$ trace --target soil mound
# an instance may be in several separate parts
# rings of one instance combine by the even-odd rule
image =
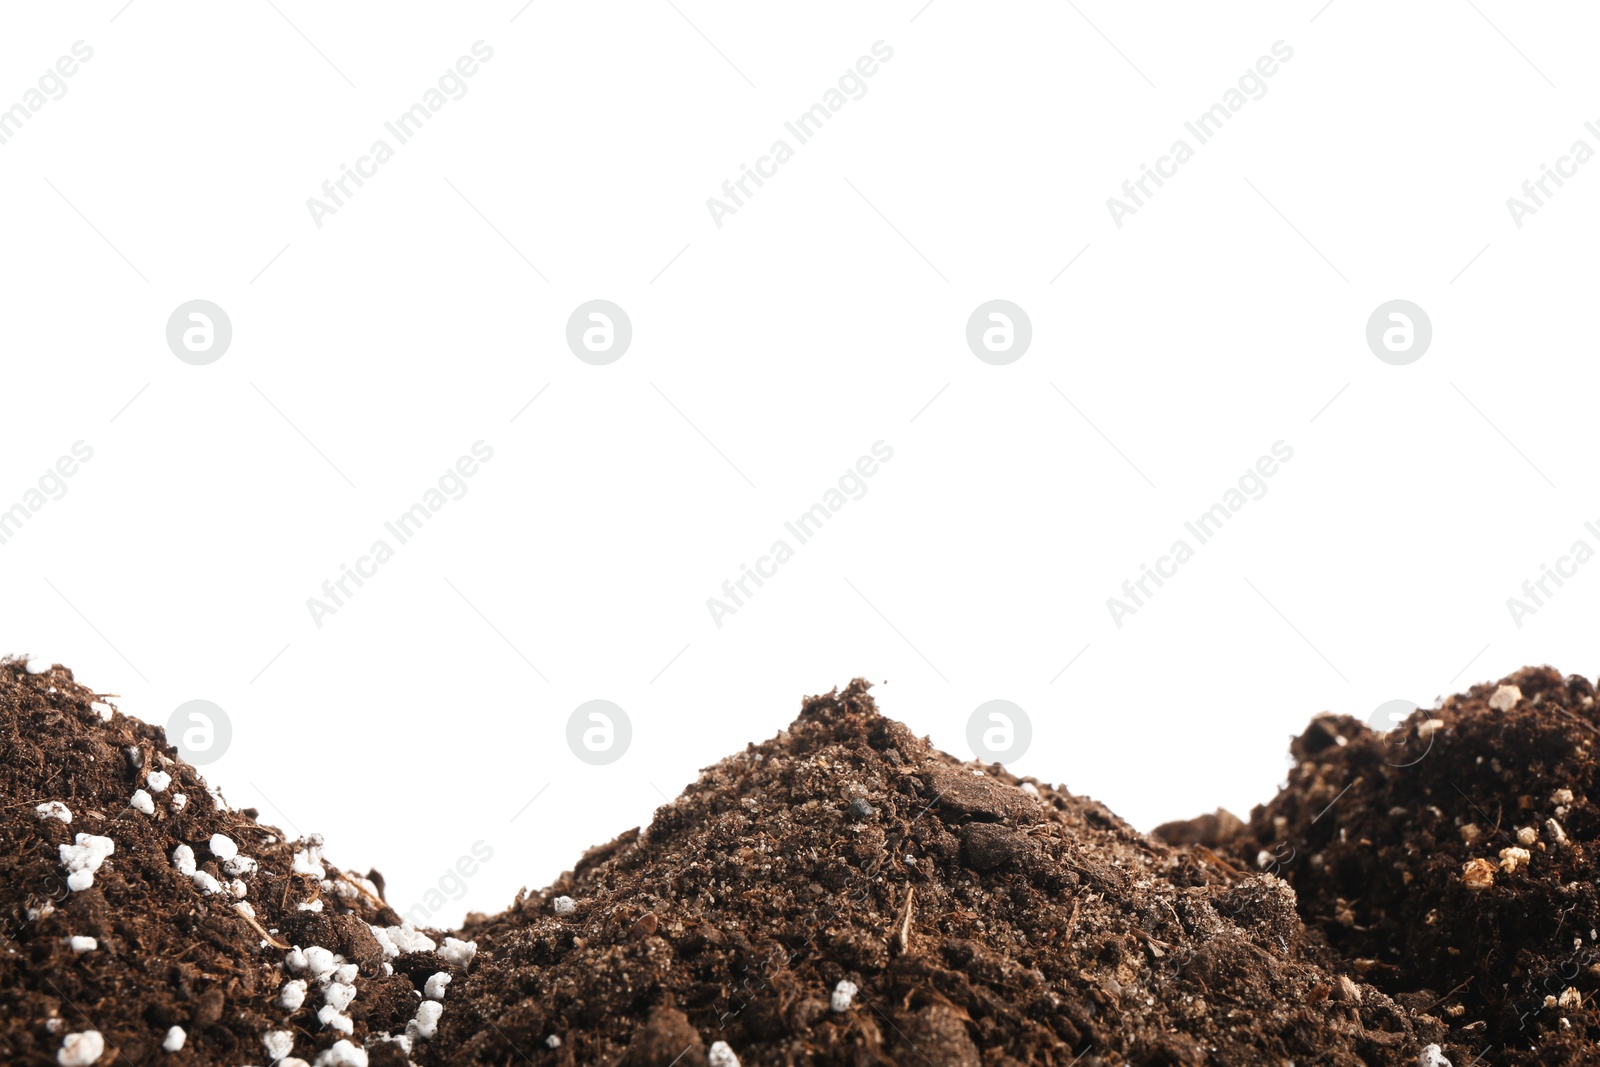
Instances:
[[[460,977],[469,952],[406,927],[381,901],[382,876],[359,877],[322,858],[320,838],[298,841],[257,820],[254,809],[232,810],[166,742],[163,730],[122,714],[58,666],[32,674],[21,661],[0,661],[0,1064],[198,1064],[402,1063],[427,979],[439,972]]]
[[[1289,886],[1272,875],[1243,871],[1213,855],[1165,846],[1131,829],[1097,802],[944,755],[878,712],[860,680],[841,691],[807,700],[791,729],[709,768],[648,826],[592,851],[554,885],[463,932],[481,947],[478,960],[421,1057],[431,1063],[725,1067],[732,1064],[1155,1064],[1416,1064],[1422,1041],[1404,1009],[1356,976],[1339,974],[1320,946],[1306,940]]]
[[[1592,864],[1595,713],[1588,683],[1537,670],[1470,692],[1383,739],[1353,720],[1320,717],[1297,742],[1290,787],[1244,826],[1224,812],[1162,829],[1172,844],[1136,832],[1094,800],[944,754],[876,711],[864,681],[806,701],[789,730],[714,764],[646,826],[592,850],[554,884],[456,932],[414,930],[384,903],[382,876],[337,869],[316,838],[296,840],[223,802],[155,727],[123,715],[61,668],[0,661],[0,1063],[345,1066],[448,1064],[661,1067],[876,1065],[1440,1065],[1438,1044],[1461,1065],[1493,1046],[1488,1062],[1588,1062],[1588,994],[1600,972]]]
[[[1445,1041],[1494,1063],[1600,1063],[1600,1030],[1591,1002],[1600,988],[1600,763],[1600,709],[1589,681],[1533,667],[1415,712],[1395,729],[1376,732],[1354,718],[1319,715],[1291,746],[1295,764],[1284,791],[1252,814],[1248,830],[1232,842],[1233,856],[1286,878],[1295,887],[1302,917],[1367,980],[1391,994],[1421,1019],[1442,1021],[1451,1029]]]

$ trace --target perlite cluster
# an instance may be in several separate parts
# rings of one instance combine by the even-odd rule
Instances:
[[[368,1046],[393,1043],[408,1057],[415,1041],[431,1039],[436,1035],[451,974],[437,971],[426,982],[414,1015],[403,1034],[370,1034],[362,1047],[351,1041],[355,1024],[348,1010],[359,994],[359,965],[322,946],[290,947],[280,965],[288,976],[273,999],[272,1007],[292,1015],[317,998],[316,1017],[322,1027],[343,1035],[318,1054],[313,1065],[292,1055],[296,1030],[284,1027],[260,1035],[268,1061],[278,1067],[368,1067]],[[231,899],[237,912],[254,924],[255,912],[248,900],[249,881],[259,870],[259,861],[241,852],[238,843],[223,833],[212,834],[204,845],[227,879],[226,883],[200,867],[194,845],[180,841],[169,854],[174,871],[207,897],[222,896]],[[476,956],[476,943],[447,936],[441,945],[410,924],[368,927],[384,954],[383,973],[394,974],[392,960],[404,953],[433,952],[450,965],[466,970]],[[78,833],[73,844],[58,846],[70,889],[81,891],[93,885],[93,875],[116,849],[110,837]],[[362,891],[345,880],[330,880],[321,858],[322,839],[314,834],[291,858],[292,874],[318,880],[322,891],[352,901]],[[104,1036],[93,1030],[66,1034],[56,1057],[61,1067],[87,1067],[98,1062],[105,1050]],[[35,807],[36,817],[71,824],[72,812],[60,801],[48,801]],[[160,1045],[168,1054],[183,1051],[189,1035],[181,1026],[169,1026]],[[75,954],[90,952],[99,947],[93,938],[73,936],[67,941]],[[154,771],[145,781],[160,794],[170,785],[170,776]],[[132,807],[149,815],[139,797],[150,798],[143,789],[136,792]],[[300,905],[303,910],[321,911],[320,900]],[[375,898],[377,888],[364,879],[356,879]],[[263,939],[262,948],[275,943]]]
[[[1482,857],[1474,857],[1462,865],[1461,880],[1465,888],[1480,893],[1493,887],[1497,873],[1508,875],[1531,868],[1536,852],[1545,852],[1569,846],[1569,838],[1558,818],[1565,817],[1574,800],[1574,795],[1569,788],[1560,788],[1553,791],[1549,799],[1554,808],[1555,816],[1544,819],[1542,826],[1526,825],[1516,828],[1514,834],[1517,844],[1498,849],[1498,862]],[[1459,828],[1463,841],[1469,845],[1477,843],[1485,835],[1477,824],[1469,823]],[[1496,696],[1502,691],[1516,688],[1502,685]]]
[[[346,1011],[357,996],[358,965],[323,947],[291,948],[282,963],[286,972],[303,976],[289,979],[280,991],[279,1006],[293,1012],[303,1007],[314,982],[323,1002],[316,1012],[322,1026],[351,1036],[355,1025]],[[368,926],[386,957],[383,966],[386,974],[393,974],[392,959],[409,952],[433,952],[452,965],[465,969],[476,956],[477,944],[447,937],[441,945],[408,923],[396,926]],[[402,1035],[383,1033],[369,1036],[366,1044],[395,1043],[409,1056],[414,1041],[434,1038],[443,1010],[442,1000],[452,976],[438,971],[425,982],[423,999]],[[365,1067],[366,1050],[352,1047],[340,1053],[352,1067]]]

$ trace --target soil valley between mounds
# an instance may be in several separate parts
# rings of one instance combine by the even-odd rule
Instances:
[[[1594,842],[1600,831],[1600,717],[1589,681],[1537,667],[1448,699],[1382,736],[1352,718],[1319,714],[1294,742],[1288,786],[1244,822],[1223,812],[1139,833],[1091,798],[946,755],[876,711],[864,681],[806,701],[788,730],[715,763],[643,827],[590,850],[554,884],[453,931],[413,929],[385,902],[382,875],[340,869],[320,839],[296,840],[225,803],[152,726],[118,712],[62,668],[0,660],[0,1061],[6,1064],[349,1065],[519,1064],[720,1067],[748,1065],[1199,1065],[1600,1064],[1592,999],[1600,983],[1600,908]]]

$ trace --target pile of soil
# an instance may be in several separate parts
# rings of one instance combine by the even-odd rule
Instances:
[[[1600,1063],[1590,997],[1600,982],[1600,906],[1594,856],[1600,715],[1589,683],[1542,668],[1471,690],[1381,736],[1350,717],[1318,716],[1293,744],[1289,785],[1245,823],[1222,811],[1142,835],[1090,798],[944,754],[876,711],[864,681],[806,701],[789,730],[711,766],[649,824],[590,851],[553,885],[459,931],[416,931],[384,903],[382,876],[341,871],[321,855],[321,839],[297,840],[224,803],[154,727],[123,715],[61,668],[0,661],[0,1063],[358,1067],[468,1065],[671,1067],[928,1064],[934,1067],[1444,1064]]]
[[[1398,729],[1378,734],[1353,718],[1319,715],[1291,746],[1295,765],[1281,795],[1254,811],[1247,830],[1226,841],[1235,857],[1285,877],[1296,888],[1301,916],[1367,980],[1391,994],[1417,1016],[1440,1019],[1451,1029],[1445,1041],[1493,1063],[1600,1063],[1600,1021],[1591,1002],[1600,992],[1600,732],[1600,713],[1590,681],[1545,667],[1525,670],[1413,713]]]
[[[464,932],[480,946],[479,960],[421,1063],[627,1064],[633,1067],[776,1064],[885,1065],[1415,1063],[1424,1039],[1401,1006],[1357,977],[1338,975],[1331,957],[1305,938],[1292,893],[1280,879],[1150,840],[1093,801],[988,767],[960,763],[879,714],[859,679],[843,691],[807,700],[790,730],[710,767],[651,823],[585,855],[572,873]]]
[[[320,858],[320,839],[294,842],[248,809],[232,811],[165,739],[163,730],[122,714],[58,666],[35,674],[13,659],[0,665],[0,1064],[94,1063],[208,1065],[314,1061],[337,1065],[379,1033],[405,1037],[429,977],[438,972],[461,976],[462,967],[423,947],[440,942],[402,934],[412,952],[392,953],[381,941],[401,919],[381,903],[382,876],[359,877]],[[334,983],[357,991],[342,1012],[352,1033],[322,1024],[317,1012],[343,995]],[[405,1063],[404,1042],[371,1041],[369,1063]],[[300,1008],[284,1007],[285,986],[299,980],[307,986]],[[103,857],[84,879],[84,849]]]

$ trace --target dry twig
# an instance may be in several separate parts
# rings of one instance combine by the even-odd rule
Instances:
[[[246,910],[247,905],[242,901],[235,905],[236,912],[259,933],[266,942],[274,947],[286,951],[293,947],[278,941]]]
[[[912,925],[915,894],[915,886],[908,886],[905,901],[900,915],[897,921],[893,940],[896,948],[903,954],[909,951],[910,939]]]

